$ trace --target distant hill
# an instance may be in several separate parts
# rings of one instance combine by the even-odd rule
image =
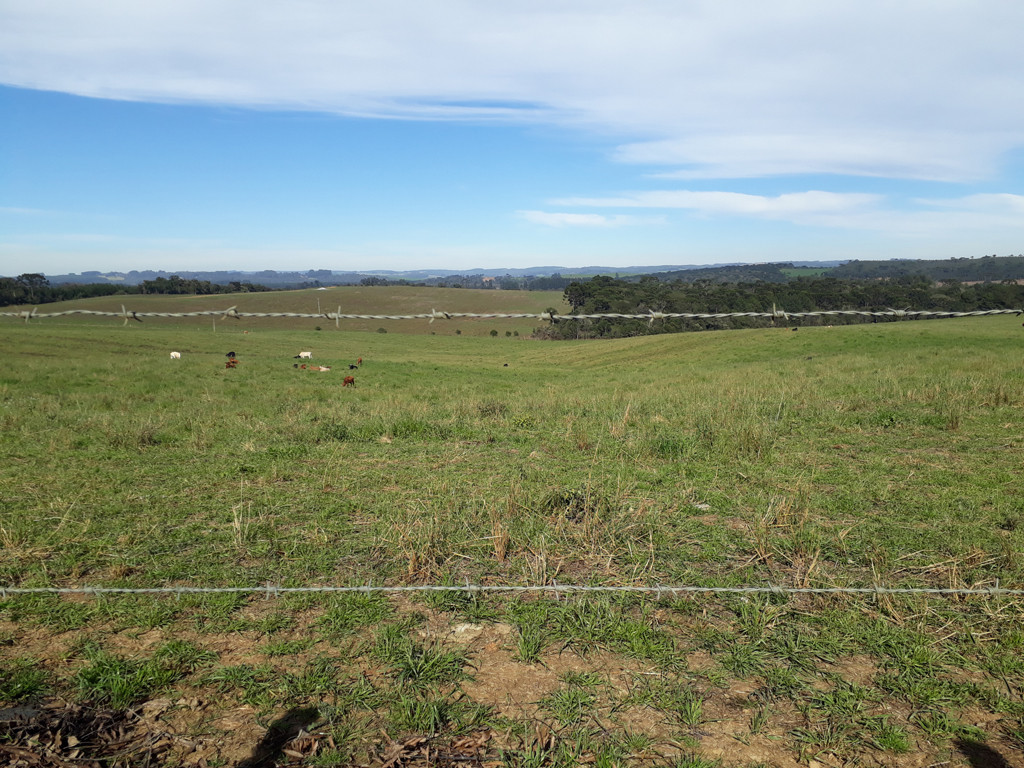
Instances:
[[[730,269],[747,266],[741,263],[734,264],[690,265],[626,266],[619,267],[597,266],[578,267],[540,266],[525,268],[506,268],[458,270],[439,269],[399,271],[395,270],[351,271],[339,271],[320,269],[301,271],[279,271],[273,270],[251,271],[225,270],[216,271],[164,270],[134,270],[127,272],[103,272],[94,270],[77,273],[45,275],[51,284],[84,283],[109,283],[125,285],[138,285],[144,282],[177,275],[183,279],[208,281],[217,284],[225,285],[235,282],[248,282],[274,288],[315,287],[321,285],[357,285],[367,279],[382,278],[388,281],[402,281],[436,283],[462,277],[479,279],[486,278],[523,278],[559,276],[573,278],[601,275],[624,277],[656,274],[661,278],[666,274],[673,275],[678,272]],[[792,262],[793,266],[828,268],[838,266],[842,261],[821,261],[817,262]]]
[[[250,283],[275,289],[405,282],[452,287],[560,290],[571,281],[591,278],[600,275],[623,279],[637,279],[651,274],[661,281],[762,282],[785,282],[814,273],[844,279],[872,279],[923,276],[935,281],[952,280],[976,282],[1024,279],[1024,255],[1000,257],[995,255],[976,258],[956,258],[944,260],[832,260],[761,263],[740,262],[705,265],[605,266],[567,267],[555,266],[458,270],[449,269],[348,271],[317,269],[302,271],[244,271],[134,270],[127,272],[86,271],[79,274],[45,275],[51,285],[104,283],[131,286],[175,275],[187,280],[208,281],[215,284]]]

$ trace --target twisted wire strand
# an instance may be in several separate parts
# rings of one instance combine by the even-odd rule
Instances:
[[[73,309],[49,313],[39,312],[37,308],[16,312],[0,312],[0,317],[30,320],[75,315],[124,318],[126,324],[129,319],[140,321],[144,318],[185,318],[196,317],[325,319],[339,321],[343,319],[381,320],[450,319],[476,318],[481,319],[536,319],[551,322],[587,319],[623,319],[652,321],[662,319],[718,319],[747,317],[751,318],[788,319],[809,317],[844,316],[914,318],[956,318],[1012,314],[1021,315],[1024,309],[1002,309],[962,311],[896,310],[821,310],[802,312],[790,312],[778,309],[760,312],[709,312],[701,313],[651,312],[639,314],[613,313],[593,313],[564,315],[553,313],[486,313],[452,312],[432,310],[428,313],[408,314],[355,314],[336,312],[302,313],[290,312],[239,312],[234,306],[224,310],[207,310],[188,312],[140,312],[123,309],[119,312]]]

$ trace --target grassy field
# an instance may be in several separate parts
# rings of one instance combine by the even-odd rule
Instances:
[[[529,584],[762,586],[1024,587],[1024,493],[1020,475],[1024,430],[1024,366],[1019,319],[1002,317],[672,335],[597,342],[536,342],[520,336],[432,335],[287,328],[257,320],[250,325],[63,320],[0,324],[0,586],[165,586]],[[8,596],[0,601],[0,705],[74,713],[117,720],[125,764],[180,765],[388,765],[623,766],[1020,765],[1024,738],[1023,600],[1006,596],[936,598],[923,595],[483,595],[460,592],[382,594]],[[0,723],[0,751],[28,743],[25,728]],[[331,372],[294,368],[301,349]],[[355,388],[340,385],[360,356]],[[65,732],[45,744],[72,751]],[[224,368],[227,351],[237,352],[238,368]],[[473,311],[438,299],[437,309]]]
[[[814,277],[829,274],[833,268],[798,267],[793,267],[789,268],[783,268],[779,271],[790,277]]]

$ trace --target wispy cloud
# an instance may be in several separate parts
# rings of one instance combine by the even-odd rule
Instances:
[[[822,131],[797,134],[784,132],[749,135],[726,131],[718,135],[695,135],[682,139],[631,143],[620,146],[613,156],[621,162],[657,166],[677,166],[676,170],[651,173],[654,178],[683,179],[746,178],[801,174],[824,174],[896,178],[912,178],[936,181],[960,181],[981,179],[994,172],[1005,136],[979,132],[968,142],[963,134],[932,130],[916,131],[907,126],[894,125],[888,129]]]
[[[984,241],[990,237],[998,238],[1011,234],[1018,244],[1024,235],[1024,196],[1011,194],[978,194],[961,197],[944,199],[919,199],[912,202],[919,207],[906,210],[880,211],[868,216],[862,221],[852,220],[851,225],[906,237],[962,237],[966,235]]]
[[[534,210],[524,210],[516,212],[518,217],[530,222],[551,227],[596,227],[601,228],[627,226],[651,223],[661,221],[656,217],[642,217],[627,215],[608,215],[589,213],[550,212]]]
[[[914,201],[925,206],[943,209],[957,209],[964,211],[982,212],[995,215],[1021,216],[1020,222],[1024,227],[1024,195],[1004,193],[996,194],[976,194],[953,199],[938,199],[920,198]]]
[[[862,193],[836,193],[816,190],[768,196],[718,191],[662,190],[625,193],[617,196],[589,198],[583,197],[554,199],[550,204],[564,207],[674,209],[690,212],[698,216],[784,221],[803,226],[841,228],[880,232],[901,236],[937,235],[943,232],[992,229],[1024,231],[1024,196],[1011,194],[980,194],[948,199],[918,199],[911,202],[910,207],[896,207],[885,196]],[[593,214],[576,214],[585,217]]]
[[[1008,151],[1024,145],[1024,65],[1018,51],[1024,3],[995,0],[911,0],[899,4],[881,0],[796,0],[774,3],[675,2],[629,3],[616,0],[492,3],[458,0],[339,3],[334,0],[309,0],[288,6],[254,5],[248,0],[81,0],[39,0],[0,5],[0,83],[114,99],[215,103],[416,119],[546,122],[620,138],[615,158],[678,178],[748,177],[816,173],[958,181],[990,177]]]
[[[42,209],[23,207],[0,206],[0,215],[23,216],[36,216],[49,215],[56,212]]]
[[[877,195],[857,193],[836,193],[824,191],[812,191],[784,194],[772,197],[733,192],[670,190],[627,193],[622,196],[598,198],[564,198],[551,201],[554,205],[581,207],[652,208],[685,209],[707,214],[728,214],[754,216],[769,218],[791,218],[800,215],[844,212],[863,209],[877,203],[881,199]]]

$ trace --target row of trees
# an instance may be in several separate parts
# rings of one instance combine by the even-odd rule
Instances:
[[[921,276],[869,281],[845,280],[829,277],[799,278],[787,283],[765,283],[662,282],[650,275],[634,282],[600,276],[585,282],[572,282],[563,293],[574,314],[624,313],[641,314],[652,312],[683,313],[769,312],[775,308],[789,312],[806,312],[818,310],[856,310],[877,311],[906,308],[937,311],[970,311],[986,309],[1012,309],[1024,307],[1024,286],[1008,282],[965,285],[952,280],[937,284]],[[617,320],[569,321],[538,329],[536,334],[548,338],[620,337],[692,330],[762,326],[765,320],[748,318],[702,320],[665,319],[652,324],[645,320]],[[863,321],[856,318],[831,317],[824,321],[833,324]]]
[[[60,301],[116,295],[149,294],[170,294],[207,295],[270,290],[264,286],[245,282],[232,282],[227,285],[221,285],[199,280],[188,280],[175,276],[146,281],[136,286],[111,283],[67,284],[51,285],[44,275],[37,273],[25,273],[15,277],[0,277],[0,306],[50,303]]]
[[[1024,277],[1024,255],[1001,257],[993,255],[976,258],[957,258],[945,260],[923,260],[851,261],[833,269],[830,275],[841,278],[870,279],[901,277],[912,275],[921,275],[936,281],[950,280],[969,281],[991,281],[1014,280]]]
[[[173,274],[170,278],[159,277],[153,280],[144,280],[138,287],[138,293],[147,294],[204,295],[269,291],[270,289],[262,285],[246,282],[232,281],[226,285],[222,285],[203,280],[182,278]]]

